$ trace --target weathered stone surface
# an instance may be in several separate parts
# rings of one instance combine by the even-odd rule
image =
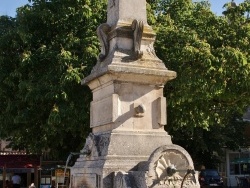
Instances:
[[[143,163],[147,163],[148,158],[155,149],[165,144],[172,144],[170,136],[164,131],[130,131],[116,131],[118,130],[107,133],[94,134],[93,143],[89,144],[92,146],[90,155],[86,156],[82,155],[76,162],[71,172],[73,174],[81,174],[81,181],[73,181],[73,187],[79,187],[86,184],[87,179],[91,179],[87,181],[92,181],[93,178],[90,178],[88,175],[93,173],[99,175],[101,180],[102,187],[112,188],[109,186],[113,184],[113,176],[111,175],[113,172],[122,170],[128,172],[132,170],[136,171]],[[87,140],[86,144],[90,142]]]
[[[77,173],[73,175],[72,183],[73,181],[75,185],[81,185],[81,188],[95,188],[100,187],[100,185],[101,179],[100,181],[100,176],[95,173]]]
[[[176,72],[167,69],[160,63],[147,64],[143,60],[141,64],[125,63],[114,63],[114,62],[110,65],[104,66],[103,62],[98,64],[105,67],[93,67],[98,69],[95,70],[97,71],[93,71],[89,76],[82,80],[82,84],[88,84],[91,89],[94,89],[103,84],[113,80],[135,82],[143,84],[151,84],[161,86],[165,85],[166,82],[171,80],[175,78],[176,76]]]
[[[149,158],[148,162],[147,175],[148,176],[147,181],[147,186],[156,188],[161,187],[168,187],[168,188],[172,187],[195,188],[199,188],[200,186],[198,180],[197,172],[195,175],[193,162],[190,156],[186,150],[178,145],[171,144],[169,145],[165,145],[161,146],[154,151]]]
[[[135,1],[133,0],[109,0],[108,3],[108,12],[107,23],[111,25],[117,25],[118,22],[131,22],[135,19],[141,20],[147,23],[146,12],[146,5],[145,0],[137,0],[135,6]]]
[[[176,73],[167,69],[164,64],[156,55],[154,49],[155,34],[152,29],[147,23],[146,14],[146,0],[137,0],[135,5],[135,0],[109,0],[108,9],[108,19],[107,23],[101,24],[98,28],[97,32],[101,43],[101,53],[97,62],[90,75],[83,79],[82,83],[84,84],[93,85],[88,83],[111,72],[112,75],[121,74],[130,74],[130,78],[137,81],[136,77],[140,77],[140,80],[145,80],[142,78],[147,75],[149,76],[147,82],[151,81],[152,83],[154,77],[162,78],[162,83],[163,83],[176,77]]]
[[[91,118],[90,127],[92,128],[94,127],[112,123],[114,123],[119,116],[119,99],[117,94],[113,94],[110,96],[100,100],[94,101],[91,104]]]
[[[139,83],[134,83],[134,81],[130,80],[129,76],[120,74],[120,78],[115,79],[106,75],[95,80],[91,82],[91,86],[93,93],[93,100],[91,104],[91,127],[93,128],[93,132],[97,132],[110,131],[114,129],[131,130],[142,130],[163,129],[163,127],[166,123],[166,100],[163,96],[163,90],[162,83],[158,82],[160,85],[151,85]],[[139,107],[143,108],[143,112],[139,113],[137,111]],[[134,76],[131,73],[130,77]],[[136,82],[140,79],[138,78],[135,82]]]
[[[188,169],[193,173],[193,163],[191,158],[187,152],[182,148],[172,144],[171,138],[165,130],[163,126],[167,124],[166,109],[166,100],[163,94],[163,89],[165,84],[176,77],[176,73],[167,69],[163,62],[155,55],[154,48],[155,34],[152,29],[147,23],[146,16],[146,0],[108,0],[108,18],[107,23],[102,24],[98,27],[97,31],[101,44],[101,52],[98,60],[90,75],[82,80],[82,84],[87,84],[93,92],[93,101],[91,102],[90,121],[90,125],[92,131],[87,138],[85,145],[81,152],[82,154],[71,169],[71,188],[81,187],[96,188],[155,188],[180,186]],[[199,183],[195,182],[191,177],[187,177],[183,187],[194,188],[199,188]],[[177,173],[174,168],[183,170]]]

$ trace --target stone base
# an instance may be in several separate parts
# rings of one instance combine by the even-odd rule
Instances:
[[[193,163],[188,153],[182,148],[172,144],[170,137],[165,131],[153,131],[149,132],[145,131],[131,132],[133,131],[112,131],[114,132],[97,134],[91,133],[87,140],[84,149],[80,152],[92,151],[87,155],[81,155],[71,169],[71,187],[74,188],[78,187],[85,188],[116,188],[151,187],[152,185],[156,188],[165,186],[166,187],[171,187],[172,185],[165,177],[166,174],[161,175],[161,171],[155,171],[163,165],[167,168],[166,158],[178,168],[182,168],[183,173],[178,174],[178,182],[180,185],[180,178],[183,178],[189,167],[193,169]],[[193,183],[189,178],[188,183],[192,182],[188,187],[198,188],[199,183]],[[164,160],[165,160],[166,164],[162,164]]]
[[[147,163],[147,161],[152,152],[159,147],[166,144],[172,144],[170,136],[164,131],[117,131],[113,130],[112,132],[107,133],[95,134],[95,135],[91,133],[91,138],[87,138],[86,145],[85,143],[84,151],[88,148],[90,148],[91,152],[88,156],[82,154],[78,159],[75,164],[71,169],[72,180],[71,183],[72,187],[86,187],[90,188],[94,187],[111,188],[113,187],[113,180],[114,172],[119,171],[136,171],[144,165],[143,163]]]

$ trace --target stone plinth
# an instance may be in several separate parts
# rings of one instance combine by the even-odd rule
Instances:
[[[93,132],[99,132],[112,131],[113,129],[120,130],[141,130],[146,131],[155,129],[164,131],[163,125],[166,125],[166,101],[163,95],[163,84],[167,79],[171,79],[174,76],[173,72],[151,70],[152,75],[144,74],[146,70],[138,69],[134,67],[132,71],[126,72],[127,69],[118,66],[114,68],[112,73],[105,74],[90,82],[89,85],[93,92],[93,100],[91,104],[91,128],[93,128]],[[139,72],[143,70],[143,73]],[[141,109],[141,111],[137,111]]]
[[[83,185],[89,188],[93,186],[93,187],[97,187],[114,188],[114,172],[122,170],[123,172],[136,171],[142,165],[146,165],[148,159],[151,154],[156,148],[161,146],[164,144],[171,144],[171,141],[169,137],[166,133],[160,132],[139,131],[135,132],[125,131],[114,131],[107,133],[102,133],[94,134],[93,145],[91,155],[87,156],[81,156],[77,161],[73,169],[73,174],[78,175],[78,179],[81,181],[73,181],[72,187],[79,187]],[[88,174],[93,174],[100,179],[96,184],[90,181]]]

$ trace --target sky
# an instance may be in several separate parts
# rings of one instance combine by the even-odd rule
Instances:
[[[17,8],[26,4],[28,4],[28,0],[0,0],[0,16],[3,15],[7,15],[13,17],[15,17],[16,13],[16,8]],[[213,12],[217,14],[217,15],[221,15],[223,8],[222,8],[224,4],[231,1],[232,0],[210,0],[210,2],[212,6],[211,8]],[[245,0],[233,0],[238,4],[244,1]]]
[[[224,10],[223,7],[224,4],[228,2],[231,2],[231,0],[210,0],[211,5],[211,9],[215,14],[220,15],[221,15]],[[244,2],[244,0],[235,0],[233,1],[237,4]]]
[[[24,5],[29,3],[28,0],[0,0],[0,16],[3,15],[7,15],[13,17],[15,17],[16,13],[16,8],[17,8]]]

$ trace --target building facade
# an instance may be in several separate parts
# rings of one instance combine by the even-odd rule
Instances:
[[[250,175],[250,139],[249,140],[249,147],[244,147],[239,149],[235,151],[230,151],[232,150],[225,149],[225,163],[221,165],[221,171],[224,177],[224,180],[228,187],[233,187],[237,186],[237,182],[236,177],[249,177]],[[250,107],[249,107],[243,117],[243,121],[250,122]],[[250,127],[250,123],[248,124],[246,128],[245,133],[247,138],[250,138]]]
[[[21,185],[20,183],[21,188],[28,188],[33,182],[37,188],[64,187],[65,183],[65,179],[68,179],[70,175],[69,169],[65,170],[65,161],[59,161],[51,159],[48,153],[44,152],[44,155],[40,156],[41,155],[32,155],[28,154],[24,151],[14,151],[7,148],[8,142],[4,141],[5,140],[0,140],[0,188],[6,188],[7,182],[11,182],[11,178],[15,173],[21,177]]]
[[[29,155],[24,151],[14,151],[10,149],[7,148],[8,142],[3,140],[0,140],[0,188],[4,188],[6,186],[7,182],[11,182],[11,179],[14,174],[18,174],[21,178],[21,182],[20,186],[23,187],[27,187],[32,183],[33,183],[38,187],[39,178],[39,174],[38,170],[40,167],[40,156],[36,155]]]

